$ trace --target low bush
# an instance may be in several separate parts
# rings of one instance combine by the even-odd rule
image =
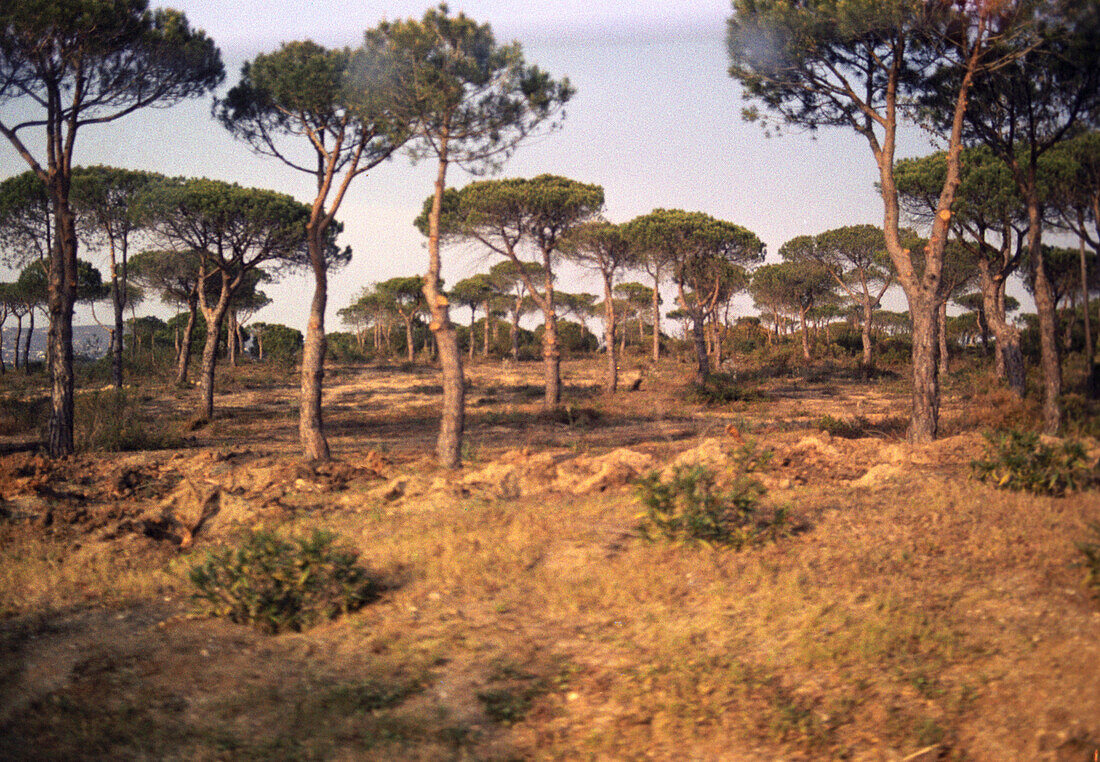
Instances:
[[[662,539],[678,542],[697,542],[709,545],[725,545],[739,549],[749,544],[777,537],[786,525],[786,512],[781,509],[768,516],[760,511],[759,500],[765,490],[759,481],[751,477],[746,469],[737,474],[729,488],[720,489],[714,471],[702,465],[676,466],[666,481],[659,472],[654,472],[637,483],[637,493],[646,510],[639,517],[641,521],[639,528],[645,538],[652,541]]]
[[[690,388],[690,398],[693,403],[706,405],[715,404],[722,404],[739,401],[745,401],[750,399],[754,396],[745,390],[734,374],[726,373],[712,373],[707,375],[703,383],[693,383]]]
[[[299,631],[320,622],[360,608],[376,596],[379,587],[365,569],[357,564],[357,552],[336,545],[336,535],[318,529],[307,538],[286,539],[271,531],[249,533],[238,547],[210,551],[203,561],[191,567],[188,577],[197,590],[191,596],[206,614],[222,617],[272,633],[288,630]]]
[[[972,470],[975,477],[1000,488],[1046,495],[1058,496],[1088,488],[1097,482],[1097,469],[1089,461],[1083,446],[1078,442],[1070,440],[1054,444],[1044,443],[1036,433],[1016,430],[987,434],[987,459],[972,461]]]
[[[74,437],[76,448],[80,451],[97,451],[116,452],[161,449],[177,445],[177,438],[161,425],[155,430],[144,417],[138,403],[126,391],[113,388],[82,393],[76,395],[74,419]]]

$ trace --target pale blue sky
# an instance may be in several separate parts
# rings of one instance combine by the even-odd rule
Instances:
[[[770,260],[783,242],[793,236],[861,222],[881,223],[882,205],[874,189],[875,165],[863,140],[843,129],[766,138],[758,126],[742,122],[739,85],[727,76],[723,26],[730,7],[725,0],[642,1],[593,3],[576,0],[470,0],[449,5],[491,25],[501,41],[520,40],[527,59],[558,77],[568,76],[577,89],[561,131],[520,147],[500,176],[528,176],[548,172],[604,185],[608,218],[619,223],[657,207],[699,210],[750,228],[767,243]],[[198,175],[289,192],[305,202],[312,199],[310,178],[251,152],[211,119],[209,98],[168,109],[146,110],[109,125],[85,129],[77,145],[77,164],[105,163],[178,175]],[[426,253],[412,224],[432,186],[434,167],[400,156],[355,182],[339,214],[347,229],[341,242],[354,247],[352,264],[331,279],[328,330],[340,330],[336,315],[367,283],[426,270]],[[395,0],[375,2],[277,0],[224,3],[207,0],[172,2],[220,45],[228,73],[225,88],[236,82],[242,62],[285,41],[309,38],[330,46],[355,45],[364,30],[382,20],[422,15],[429,4]],[[311,283],[307,277],[293,277],[265,289],[275,302],[255,319],[305,327]],[[446,250],[444,276],[450,284],[492,264],[473,249]],[[8,176],[26,168],[5,141],[0,144],[0,174]],[[594,281],[567,271],[559,284],[565,290],[598,290]],[[448,184],[459,187],[469,179],[454,171]],[[929,150],[911,135],[909,153]]]

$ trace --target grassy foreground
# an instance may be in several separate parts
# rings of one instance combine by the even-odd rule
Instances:
[[[866,385],[841,371],[751,380],[751,393],[717,406],[691,401],[674,363],[635,393],[601,394],[596,362],[567,365],[571,406],[559,415],[538,417],[538,365],[472,367],[469,463],[461,474],[437,471],[429,460],[438,383],[427,369],[338,368],[327,401],[338,466],[313,470],[295,463],[293,383],[244,368],[217,403],[222,416],[194,433],[184,430],[189,399],[147,388],[131,395],[137,410],[156,421],[180,421],[169,450],[84,455],[56,465],[22,452],[0,457],[0,759],[861,759],[1092,760],[1100,747],[1100,605],[1085,584],[1080,543],[1100,516],[1096,491],[1055,498],[1003,491],[971,478],[970,462],[986,451],[981,431],[998,422],[1025,423],[1030,412],[974,384],[957,383],[944,403],[945,439],[924,448],[904,445],[905,383],[895,377]],[[356,612],[300,633],[272,634],[191,613],[188,567],[257,525],[296,537],[324,527],[355,548],[380,585],[380,596]],[[789,509],[788,535],[741,549],[646,541],[637,527],[641,505],[624,471],[595,470],[617,447],[659,470],[680,458],[722,471],[747,440],[771,455],[759,470],[764,505]]]

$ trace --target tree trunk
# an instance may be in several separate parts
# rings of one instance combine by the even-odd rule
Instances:
[[[605,385],[607,390],[613,393],[617,390],[618,376],[618,359],[616,355],[616,315],[612,290],[612,279],[609,274],[605,274],[604,279],[605,301],[605,342],[607,358]]]
[[[1095,349],[1093,340],[1088,289],[1088,272],[1085,241],[1083,236],[1079,236],[1079,254],[1081,293],[1084,309],[1084,325],[1085,343],[1084,352],[1086,371],[1086,389],[1090,398],[1096,398],[1100,392],[1096,366],[1094,360]],[[1079,213],[1079,227],[1084,227],[1083,215]],[[1100,219],[1096,222],[1100,226]]]
[[[949,371],[949,360],[946,330],[947,326],[947,309],[946,300],[940,302],[937,312],[938,329],[937,327],[939,348],[938,357],[939,369],[938,371],[941,381],[947,378]]]
[[[1003,379],[1016,396],[1023,398],[1026,390],[1026,373],[1018,329],[1007,322],[1003,308],[1003,296],[1004,280],[994,280],[987,272],[979,268],[979,283],[983,300],[983,309],[986,321],[994,337],[999,376]]]
[[[15,343],[13,359],[13,367],[16,371],[20,368],[21,358],[20,359],[22,332],[22,325],[23,315],[17,315],[17,328],[15,338]]]
[[[177,364],[175,384],[180,387],[185,386],[187,382],[194,327],[197,315],[197,294],[193,293],[189,296],[188,305],[189,310],[187,323],[183,334],[177,359]]]
[[[692,316],[694,345],[697,359],[697,366],[695,376],[695,384],[704,384],[709,373],[709,357],[707,353],[704,322],[705,316],[693,311]]]
[[[549,303],[548,309],[544,311],[544,325],[543,348],[545,389],[544,396],[544,409],[552,409],[558,406],[561,400],[560,353],[558,330],[551,291],[547,296]]]
[[[74,453],[74,389],[72,324],[77,288],[77,242],[74,217],[68,202],[68,188],[61,189],[63,180],[55,174],[51,179],[51,193],[55,214],[55,239],[50,260],[47,300],[50,320],[47,347],[49,369],[52,378],[51,411],[48,426],[48,451],[51,457],[62,457]]]
[[[411,363],[415,358],[415,351],[412,327],[412,319],[411,314],[408,318],[402,315],[405,324],[407,361]]]
[[[484,340],[483,353],[483,357],[488,358],[491,344],[490,337],[490,307],[489,302],[484,302],[483,309],[485,316],[485,320],[483,342]],[[495,337],[495,328],[493,331]]]
[[[863,317],[861,329],[862,353],[860,362],[862,374],[864,378],[868,378],[874,373],[873,343],[872,330],[873,306],[869,300],[865,300],[863,306]]]
[[[653,328],[652,335],[652,357],[655,369],[659,363],[660,351],[660,297],[658,289],[660,283],[659,272],[654,275],[654,285],[652,301]]]
[[[926,297],[922,299],[910,298],[909,303],[912,326],[912,359],[913,381],[912,412],[908,438],[911,443],[926,443],[934,440],[938,432],[939,398],[939,366],[937,361],[938,335],[937,300]]]
[[[231,308],[227,313],[227,335],[226,339],[228,360],[231,367],[237,367],[237,353],[238,349],[237,344],[237,314],[236,309]]]
[[[220,329],[223,323],[229,300],[228,295],[223,294],[216,307],[212,309],[203,308],[202,311],[207,330],[204,344],[201,368],[199,418],[209,421],[213,418],[213,396]]]
[[[802,309],[799,314],[801,333],[801,341],[804,360],[808,362],[811,360],[811,355],[809,339],[809,333],[806,318],[806,310]]]
[[[465,381],[460,350],[455,329],[449,318],[448,302],[441,289],[441,262],[439,245],[441,209],[448,163],[448,134],[445,128],[440,141],[438,169],[429,221],[429,266],[423,289],[432,318],[430,326],[439,349],[443,382],[443,399],[440,428],[437,440],[437,459],[440,465],[447,468],[461,467],[461,454],[464,431],[464,409]]]
[[[115,387],[120,390],[123,385],[123,346],[124,326],[123,313],[125,306],[125,293],[122,285],[117,261],[115,248],[112,242],[109,248],[111,283],[111,298],[114,321],[111,346],[112,362],[112,379]]]
[[[1028,209],[1029,219],[1028,242],[1034,282],[1034,299],[1039,319],[1041,354],[1041,365],[1043,373],[1043,408],[1044,434],[1056,435],[1061,427],[1061,412],[1059,401],[1062,384],[1061,366],[1057,338],[1057,324],[1053,291],[1041,245],[1041,214],[1034,182],[1030,182],[1032,190],[1028,195]]]
[[[35,324],[35,312],[32,308],[29,313],[29,322],[27,335],[27,339],[24,345],[23,364],[24,371],[28,375],[32,372],[29,360],[29,353],[33,339]]]
[[[310,228],[307,232],[310,258],[315,282],[315,286],[302,356],[299,427],[299,436],[305,460],[311,462],[322,462],[330,460],[330,451],[323,429],[322,398],[326,344],[324,320],[327,301],[327,267],[324,258],[323,228],[311,222]]]
[[[512,313],[512,319],[510,327],[511,356],[514,362],[518,362],[519,342],[519,308]]]
[[[472,362],[475,350],[475,308],[471,305],[471,315],[468,334],[468,359]]]

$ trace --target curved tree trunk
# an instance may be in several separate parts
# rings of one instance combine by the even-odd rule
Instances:
[[[197,295],[193,294],[189,297],[189,311],[187,325],[182,337],[178,356],[175,382],[176,386],[185,386],[187,382],[193,335],[197,314]]]

